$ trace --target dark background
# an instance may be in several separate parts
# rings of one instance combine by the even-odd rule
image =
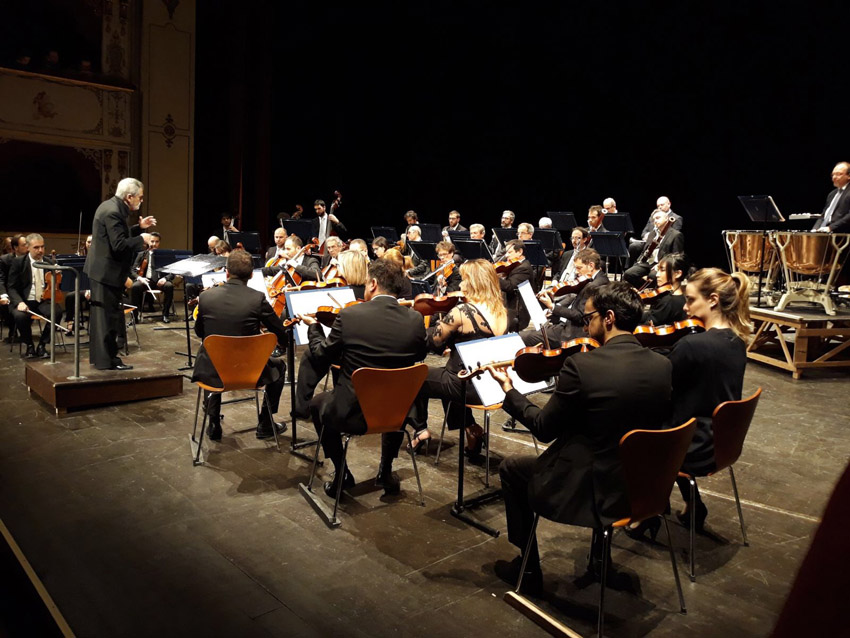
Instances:
[[[330,201],[336,188],[344,195],[339,215],[354,236],[368,237],[370,224],[403,225],[403,212],[416,209],[422,221],[445,223],[449,209],[459,209],[463,223],[497,224],[503,209],[515,210],[519,221],[535,222],[548,210],[573,210],[582,224],[588,207],[611,195],[641,228],[661,194],[671,197],[674,211],[684,215],[687,250],[699,264],[725,264],[721,229],[754,227],[735,196],[771,193],[784,214],[821,211],[834,163],[847,158],[845,9],[836,2],[808,5],[776,2],[701,3],[675,2],[605,4],[405,3],[367,8],[300,2],[255,2],[239,9],[198,3],[196,178],[196,247],[202,247],[222,211],[238,209],[241,176],[243,227],[270,237],[278,211],[292,212],[298,202],[311,212],[314,198]]]

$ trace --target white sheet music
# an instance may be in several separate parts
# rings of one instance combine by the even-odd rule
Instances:
[[[545,313],[540,303],[537,299],[530,282],[524,281],[518,285],[518,290],[523,301],[529,312],[532,323],[535,329],[539,330],[547,321]]]
[[[268,290],[265,283],[265,278],[262,273],[262,269],[254,269],[252,276],[248,283],[248,287],[263,293],[266,297],[266,300],[273,306],[272,300],[268,294]]]
[[[223,271],[212,273],[201,275],[202,285],[205,289],[212,287],[218,283],[222,283],[226,281],[226,272]]]
[[[475,368],[486,364],[514,359],[516,353],[526,346],[517,333],[509,333],[505,335],[455,344],[465,367]],[[472,379],[473,386],[478,393],[483,405],[492,405],[500,403],[504,400],[505,395],[499,383],[495,381],[488,372]],[[517,376],[512,368],[507,371],[513,383],[514,388],[523,394],[541,390],[546,387],[546,382],[532,384],[524,381]]]
[[[344,306],[348,302],[356,300],[353,289],[349,287],[333,287],[299,291],[289,291],[285,292],[288,316],[292,317],[316,312],[319,306],[338,306],[328,295],[332,295],[335,300]],[[295,329],[295,341],[297,345],[304,345],[308,343],[307,334],[308,327],[299,321]],[[325,335],[330,334],[330,329],[322,325]]]

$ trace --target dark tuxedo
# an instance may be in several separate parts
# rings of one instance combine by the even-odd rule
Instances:
[[[144,299],[144,295],[148,288],[144,283],[138,280],[139,276],[146,277],[146,273],[139,272],[143,261],[148,268],[152,259],[150,250],[145,250],[137,254],[132,267],[130,277],[134,282],[130,289],[130,303],[141,310]],[[151,289],[158,289],[162,291],[162,315],[167,316],[171,307],[174,293],[174,287],[173,283],[174,275],[169,273],[161,274],[157,271],[155,258],[153,258],[153,273],[149,282]],[[157,283],[161,278],[166,279],[161,287]]]
[[[530,314],[521,298],[518,289],[519,284],[525,281],[533,282],[534,270],[529,260],[525,259],[505,277],[499,279],[500,287],[505,294],[506,300],[506,308],[509,314],[508,322],[509,330],[521,329],[527,326],[530,320]]]
[[[342,237],[347,234],[347,230],[345,226],[342,222],[335,223],[328,219],[327,224],[327,236],[338,236]],[[312,224],[312,236],[318,238],[320,229],[320,218],[317,216],[311,220]]]
[[[277,336],[279,345],[285,349],[287,341],[286,329],[266,300],[263,294],[250,288],[240,279],[230,278],[224,285],[211,288],[203,292],[199,298],[195,332],[202,339],[210,335],[245,336],[259,334],[261,325]],[[277,411],[284,382],[285,363],[278,359],[271,359],[260,377],[260,384],[265,386],[273,414]],[[192,380],[220,387],[221,381],[202,344],[197,355],[194,366]],[[207,412],[210,419],[217,422],[220,414],[221,394],[209,394],[207,401]]]
[[[138,224],[130,227],[128,221],[131,211],[124,201],[117,197],[113,197],[100,204],[95,213],[92,230],[92,243],[87,255],[84,270],[91,282],[90,345],[90,363],[100,369],[106,369],[118,363],[116,338],[125,331],[121,306],[124,284],[130,273],[134,255],[145,247]]]
[[[651,255],[646,256],[646,261],[637,262],[624,272],[624,278],[635,287],[640,288],[644,283],[646,277],[654,278],[653,268],[655,264],[669,254],[684,252],[684,239],[683,234],[673,228],[669,228],[662,239],[658,247],[658,254],[657,261],[653,261]],[[652,235],[649,240],[652,241]]]
[[[429,272],[429,265],[428,261],[419,258],[415,252],[411,248],[411,253],[410,255],[412,264],[412,268],[408,269],[408,273],[412,278],[417,279],[421,278]],[[406,242],[406,245],[408,245],[415,242]]]
[[[295,266],[295,272],[305,281],[318,281],[321,271],[319,259],[311,255],[304,255],[301,265]],[[262,268],[262,274],[265,276],[274,276],[281,270],[286,268],[286,262],[282,261],[280,265],[276,267]]]
[[[327,338],[319,324],[312,324],[308,330],[310,356],[319,361],[340,364],[340,374],[334,389],[314,397],[309,404],[312,419],[318,435],[324,423],[325,429],[322,444],[325,455],[339,468],[342,456],[341,432],[363,434],[367,429],[351,380],[353,372],[360,367],[391,368],[407,367],[423,360],[426,353],[425,330],[421,315],[411,309],[399,305],[395,297],[380,295],[367,302],[341,310]],[[382,459],[393,459],[397,454],[403,435],[400,431],[382,435]]]
[[[512,456],[501,464],[500,473],[505,501],[509,541],[525,551],[534,512],[552,521],[595,528],[610,524],[630,514],[629,502],[618,452],[619,441],[626,432],[635,429],[658,429],[669,415],[671,395],[671,364],[665,357],[641,346],[631,334],[611,338],[603,347],[586,353],[579,353],[567,359],[560,373],[554,394],[542,409],[514,389],[507,393],[502,408],[529,429],[541,442],[553,442],[540,456]],[[537,560],[536,543],[529,558]]]
[[[447,225],[442,228],[442,233],[445,235],[449,230],[454,231],[467,231],[468,229],[464,226],[460,224],[459,223],[456,227],[452,227]]]
[[[42,301],[42,291],[36,291],[35,300],[28,300],[33,286],[32,260],[28,254],[13,260],[10,269],[7,290],[10,302],[9,307],[21,341],[26,344],[32,344],[32,319],[27,311],[19,311],[17,307],[19,303],[24,302],[29,310],[50,318],[50,300]],[[51,331],[49,326],[45,326],[42,339],[42,343],[46,344],[50,342]],[[63,310],[61,305],[57,304],[55,320],[57,323],[61,321]],[[43,278],[47,271],[42,271]]]
[[[832,213],[830,221],[828,225],[832,232],[846,233],[850,231],[850,191],[850,183],[842,190],[837,188],[830,192],[827,198],[825,207],[821,215],[816,221],[812,230],[817,230],[827,224],[824,224],[824,217],[830,205],[835,197],[840,197]]]
[[[266,251],[265,255],[265,259],[266,263],[267,261],[275,256],[277,252],[277,245],[273,245]]]
[[[569,250],[565,250],[559,259],[558,264],[555,270],[552,274],[552,278],[559,281],[564,271],[568,266],[575,252],[574,248]]]

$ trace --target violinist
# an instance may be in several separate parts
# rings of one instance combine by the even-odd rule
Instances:
[[[231,253],[232,249],[231,245],[227,241],[219,240],[215,245],[214,250],[214,255],[219,256],[227,257]]]
[[[706,328],[705,332],[687,335],[676,342],[669,355],[673,368],[673,410],[670,426],[679,425],[693,417],[697,417],[697,427],[682,468],[687,473],[702,474],[715,470],[712,416],[714,410],[722,402],[741,399],[746,361],[746,340],[751,330],[748,300],[749,282],[743,273],[728,274],[717,268],[707,268],[698,271],[688,279],[685,292],[685,311],[690,317],[701,320]],[[696,492],[696,503],[690,503],[689,482],[684,479],[678,479],[679,488],[687,505],[686,510],[677,515],[686,526],[690,526],[690,507],[696,507],[695,520],[697,531],[703,528],[707,510]]]
[[[11,268],[15,260],[22,258],[27,255],[28,251],[27,241],[25,235],[16,235],[10,238],[10,252],[4,253],[0,259],[0,316],[8,328],[8,336],[4,339],[4,343],[10,343],[14,332],[15,320],[11,311],[11,301],[9,293]]]
[[[575,227],[571,232],[571,240],[572,249],[564,252],[561,257],[556,268],[553,272],[553,279],[563,282],[569,281],[573,281],[577,278],[575,264],[575,257],[578,252],[587,247],[590,241],[589,229],[582,227]]]
[[[348,232],[346,228],[333,212],[327,213],[325,202],[318,198],[314,203],[314,207],[317,217],[312,220],[313,226],[310,236],[318,237],[319,241],[320,250],[324,247],[325,241],[331,236],[345,235]]]
[[[412,266],[406,270],[408,276],[415,279],[424,276],[429,270],[429,265],[427,261],[420,258],[411,249],[411,258]],[[413,225],[408,228],[406,239],[407,246],[412,242],[417,242],[421,241],[421,230],[419,226]]]
[[[26,345],[25,358],[47,357],[46,348],[49,344],[52,331],[49,327],[45,327],[38,347],[34,348],[32,336],[32,317],[28,312],[32,311],[46,317],[50,316],[50,297],[45,298],[46,277],[47,271],[33,265],[44,261],[44,239],[40,234],[32,233],[25,238],[29,253],[14,260],[10,269],[8,291],[12,315],[21,342]],[[58,304],[54,321],[60,323],[63,309]]]
[[[592,290],[609,283],[608,277],[601,269],[601,258],[597,251],[587,248],[578,252],[575,258],[577,276],[589,278],[590,280],[575,297],[569,295],[564,298],[554,299],[547,295],[540,295],[541,304],[549,309],[549,322],[544,326],[551,342],[559,342],[568,341],[583,335],[581,319],[584,305]],[[542,331],[530,329],[519,333],[526,345],[536,345],[544,342]]]
[[[627,281],[637,288],[641,288],[646,282],[646,278],[655,279],[655,265],[666,255],[672,253],[682,253],[684,249],[684,239],[683,234],[673,228],[668,213],[657,209],[653,213],[654,232],[648,240],[647,245],[635,264],[626,270],[623,276]]]
[[[436,288],[438,296],[442,296],[450,292],[460,291],[461,277],[455,258],[455,245],[448,241],[441,241],[436,246],[436,252],[440,262],[437,269],[444,268],[436,277]],[[445,274],[448,269],[449,274]]]
[[[534,272],[532,266],[524,257],[524,244],[522,239],[516,239],[506,242],[506,259],[510,262],[520,262],[508,275],[500,275],[499,281],[500,289],[505,293],[506,307],[510,315],[510,328],[520,330],[527,326],[530,320],[530,315],[521,298],[518,289],[519,283],[533,280]]]
[[[170,323],[169,315],[174,293],[174,287],[173,283],[174,275],[169,273],[159,273],[156,268],[154,252],[160,247],[161,235],[157,232],[151,232],[147,249],[137,254],[135,261],[131,270],[130,277],[133,281],[129,294],[131,304],[137,308],[134,312],[136,323],[141,323],[141,310],[145,293],[153,289],[162,291],[162,313],[161,322]]]
[[[618,442],[631,429],[658,429],[669,415],[672,365],[663,356],[642,347],[631,333],[640,321],[642,305],[636,291],[623,281],[591,288],[582,311],[581,322],[586,333],[603,345],[595,350],[568,357],[560,372],[555,391],[544,407],[539,407],[513,388],[510,377],[502,371],[489,370],[506,394],[502,408],[524,425],[542,442],[553,442],[540,456],[509,456],[499,468],[507,518],[508,540],[522,552],[526,551],[535,512],[552,521],[599,529],[629,515],[630,507],[618,452]],[[538,593],[542,588],[542,577],[536,541],[531,546],[523,585],[527,593]],[[502,580],[516,584],[522,562],[522,555],[511,561],[495,561],[494,570]],[[588,570],[590,576],[597,580],[602,574],[602,537],[594,533]]]
[[[485,228],[482,224],[474,223],[469,228],[470,236],[470,240],[479,240],[484,241],[485,237]]]
[[[340,253],[337,259],[338,263],[338,277],[345,281],[345,285],[351,287],[354,293],[355,299],[364,299],[365,291],[365,285],[368,279],[368,264],[365,258],[360,251],[350,249]]]
[[[498,277],[492,264],[484,260],[470,260],[460,266],[460,289],[467,300],[457,305],[427,330],[428,349],[439,354],[449,347],[450,355],[445,367],[429,367],[429,373],[416,404],[416,424],[417,431],[412,443],[414,451],[431,436],[427,428],[427,398],[441,398],[446,412],[448,429],[459,429],[464,422],[463,383],[456,375],[464,368],[456,347],[457,343],[501,335],[508,331],[508,314],[503,303]],[[482,446],[484,433],[481,427],[475,423],[471,410],[466,410],[466,453],[471,456],[479,454]],[[470,383],[467,387],[467,403],[480,402],[473,387]]]
[[[349,249],[357,251],[363,256],[367,263],[370,261],[368,251],[368,247],[364,239],[355,238],[357,239],[352,239],[349,243]]]
[[[265,255],[266,263],[269,266],[273,266],[269,262],[275,259],[282,259],[286,240],[288,236],[286,228],[280,227],[274,231],[274,245],[268,249]]]
[[[662,290],[669,286],[670,290],[648,298],[649,309],[644,312],[642,323],[658,326],[665,325],[670,325],[688,318],[684,309],[685,301],[683,280],[688,272],[688,265],[683,253],[671,253],[662,258],[656,267],[657,273],[657,290]],[[649,291],[650,296],[653,291]]]
[[[393,247],[385,251],[380,259],[385,259],[394,263],[404,270],[405,266],[405,259],[398,248]],[[402,284],[402,290],[398,298],[407,299],[411,299],[413,296],[413,289],[409,277],[405,277],[405,280]]]
[[[267,277],[276,275],[280,270],[291,268],[300,276],[302,280],[318,281],[320,276],[320,264],[319,259],[314,256],[301,253],[303,242],[297,235],[291,235],[285,240],[283,254],[285,261],[283,261],[276,267],[263,267],[262,274]]]
[[[374,238],[372,242],[372,250],[374,255],[377,260],[383,258],[385,253],[390,247],[388,240],[384,236],[379,236]]]

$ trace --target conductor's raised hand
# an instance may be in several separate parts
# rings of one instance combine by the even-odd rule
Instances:
[[[145,229],[156,225],[156,220],[154,216],[141,217],[139,224],[140,228]]]

